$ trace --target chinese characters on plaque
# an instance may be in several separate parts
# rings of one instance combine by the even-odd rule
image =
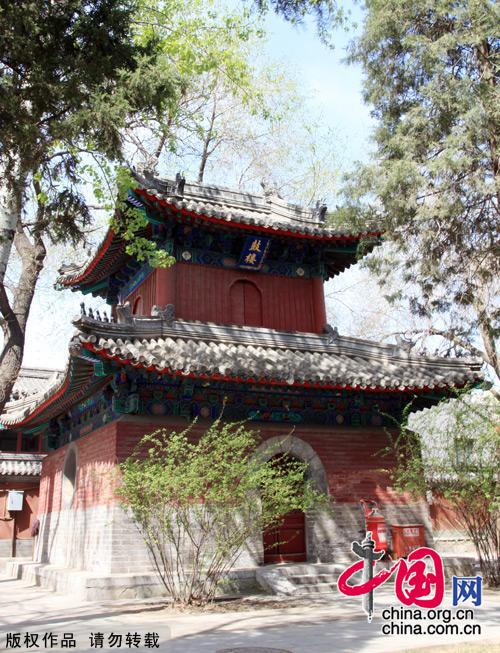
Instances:
[[[270,244],[270,239],[257,236],[250,236],[246,238],[238,263],[238,267],[245,269],[256,270],[260,270],[266,257]]]

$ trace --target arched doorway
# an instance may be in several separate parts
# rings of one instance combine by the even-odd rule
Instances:
[[[264,564],[269,564],[289,562],[303,562],[307,560],[306,541],[306,526],[305,513],[300,510],[294,510],[284,515],[281,523],[276,527],[263,531]],[[271,458],[271,463],[284,469],[289,462],[297,461],[297,458],[288,454],[277,454]]]
[[[262,307],[262,299],[260,289],[253,283],[246,280],[237,280],[231,285],[230,292],[231,322],[236,325],[263,326]]]
[[[329,494],[327,475],[321,460],[310,444],[296,436],[288,434],[274,436],[266,440],[256,449],[255,456],[260,460],[265,461],[284,453],[307,464],[306,478],[311,482],[313,488],[322,493]],[[307,562],[331,562],[334,543],[328,534],[334,530],[331,522],[331,517],[321,512],[312,511],[304,514],[305,553]],[[260,562],[272,562],[262,549],[265,549],[264,537],[260,535]],[[284,526],[302,531],[301,523],[294,522],[294,515],[290,515]],[[286,560],[286,554],[291,552],[284,551],[285,555],[281,557]]]

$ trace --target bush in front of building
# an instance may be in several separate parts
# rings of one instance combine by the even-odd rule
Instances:
[[[133,455],[120,465],[122,480],[117,492],[122,501],[131,511],[148,547],[163,585],[176,603],[202,605],[213,600],[217,592],[242,553],[253,542],[262,542],[262,532],[279,525],[284,515],[294,510],[326,509],[329,504],[329,498],[314,489],[307,477],[307,464],[281,454],[268,459],[255,453],[261,441],[259,434],[244,423],[225,423],[218,418],[198,437],[194,435],[193,424],[180,433],[161,429],[143,437]]]

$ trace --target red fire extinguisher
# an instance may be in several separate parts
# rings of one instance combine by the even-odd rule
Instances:
[[[387,534],[387,529],[385,519],[380,512],[379,507],[376,501],[368,499],[361,499],[360,502],[365,518],[365,527],[366,531],[371,531],[373,539],[375,543],[375,550],[382,550],[387,551],[388,547]]]

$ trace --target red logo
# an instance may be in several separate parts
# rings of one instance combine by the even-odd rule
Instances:
[[[338,590],[346,596],[357,596],[368,595],[363,603],[363,607],[367,613],[370,621],[373,610],[373,591],[382,585],[395,573],[394,589],[397,600],[405,606],[416,606],[429,609],[438,607],[443,600],[445,587],[444,570],[441,556],[434,550],[428,547],[421,547],[412,551],[407,558],[396,561],[390,568],[382,569],[374,575],[375,564],[382,556],[384,552],[374,551],[371,533],[367,533],[367,537],[362,543],[352,542],[352,550],[362,559],[354,563],[342,572],[337,582]],[[348,582],[356,573],[363,571],[362,581],[356,585]]]

